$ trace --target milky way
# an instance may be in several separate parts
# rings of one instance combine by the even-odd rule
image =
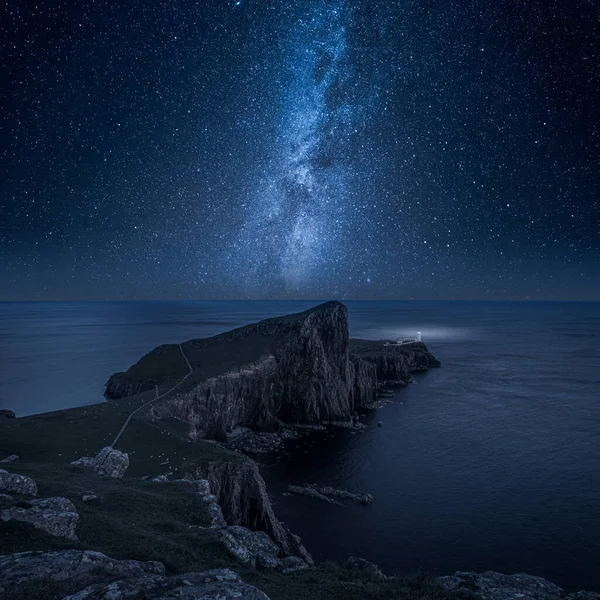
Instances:
[[[123,0],[119,3],[24,0],[7,4],[4,24],[0,129],[0,299],[302,298],[599,299],[600,293],[600,131],[597,124],[599,58],[597,4],[588,0],[499,0],[495,2],[311,0],[284,2],[273,0]]]
[[[349,217],[352,213],[349,187],[353,166],[347,150],[362,124],[362,117],[371,105],[369,98],[361,96],[362,88],[353,87],[352,54],[348,39],[348,31],[352,25],[352,11],[345,2],[315,2],[314,7],[298,20],[294,34],[289,34],[287,60],[289,80],[284,88],[275,145],[267,173],[249,204],[241,248],[251,264],[245,281],[248,289],[265,286],[277,289],[280,282],[287,293],[297,293],[307,286],[317,287],[320,281],[335,281],[340,248],[345,247],[344,236],[348,233]]]

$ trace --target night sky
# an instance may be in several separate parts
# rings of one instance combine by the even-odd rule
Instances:
[[[49,1],[8,0],[2,8],[1,103],[0,300],[271,298],[600,299],[600,55],[600,4],[593,0],[401,0],[200,0]]]

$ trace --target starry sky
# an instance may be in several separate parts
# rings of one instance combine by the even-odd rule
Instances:
[[[119,0],[7,0],[2,8],[0,151],[0,300],[291,298],[383,299],[600,299],[600,50],[600,3],[596,0],[369,0]]]

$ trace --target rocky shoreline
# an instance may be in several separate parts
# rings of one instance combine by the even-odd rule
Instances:
[[[60,471],[71,491],[55,495],[57,487],[51,474],[40,487],[34,478],[0,468],[0,525],[16,527],[11,544],[23,550],[20,526],[39,533],[73,546],[66,549],[44,551],[13,551],[0,557],[0,594],[7,591],[20,600],[19,589],[35,589],[39,582],[52,582],[61,590],[54,597],[66,600],[135,598],[148,600],[236,598],[258,600],[308,597],[323,598],[404,598],[414,594],[400,576],[385,576],[376,564],[355,556],[332,574],[331,567],[316,565],[301,540],[276,517],[267,488],[254,458],[283,451],[287,442],[312,432],[343,428],[358,432],[365,427],[361,417],[385,403],[395,388],[413,382],[413,374],[441,365],[421,341],[402,345],[348,338],[348,312],[341,303],[329,302],[300,314],[263,321],[210,338],[186,342],[180,346],[193,369],[188,381],[164,398],[141,405],[137,395],[161,386],[171,386],[183,368],[179,346],[159,346],[125,372],[113,374],[107,383],[106,396],[116,403],[122,402],[136,412],[135,428],[119,449],[106,445],[95,455],[70,458],[67,471]],[[182,507],[198,502],[204,519],[201,524],[187,516],[185,531],[199,537],[189,542],[195,553],[210,549],[196,568],[172,572],[172,565],[149,549],[148,560],[129,560],[79,546],[96,542],[89,532],[89,519],[99,519],[99,534],[105,526],[111,494],[118,495],[125,484],[135,490],[135,499],[144,495],[147,511],[160,506],[150,519],[154,540],[166,535],[164,508],[177,498]],[[600,600],[600,595],[587,591],[569,595],[553,584],[535,576],[460,572],[431,582],[418,596],[449,600],[476,596],[484,600]],[[347,501],[369,506],[374,500],[371,495],[310,483],[289,486],[288,492],[335,505]],[[105,413],[102,407],[83,414],[83,420],[96,430],[111,411],[110,402]],[[144,452],[163,472],[130,475]],[[213,553],[226,552],[228,568],[199,568],[211,562]],[[0,462],[9,469],[20,469],[20,455],[12,454]],[[317,585],[332,586],[336,595],[317,596]],[[19,419],[0,410],[1,427]],[[181,544],[183,528],[168,543]],[[169,449],[169,444],[180,447],[179,460]],[[120,535],[124,523],[131,523],[130,515],[115,528]],[[32,430],[35,436],[40,426],[32,419]],[[38,498],[39,488],[53,491]],[[269,597],[260,585],[272,586]],[[294,584],[299,595],[289,595]],[[129,506],[122,501],[114,510]]]

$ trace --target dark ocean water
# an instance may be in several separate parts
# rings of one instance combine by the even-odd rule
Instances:
[[[524,571],[544,576],[569,589],[600,588],[600,303],[348,302],[353,337],[385,338],[422,333],[425,342],[442,363],[442,368],[417,376],[417,383],[398,391],[395,400],[369,419],[367,429],[360,433],[343,432],[333,437],[311,436],[295,444],[290,457],[265,468],[278,515],[299,535],[317,558],[345,559],[350,553],[373,560],[389,572],[422,569],[442,573],[464,570]],[[0,303],[0,406],[24,415],[102,401],[103,384],[113,371],[123,370],[157,344],[214,334],[265,317],[299,311],[315,303],[307,302],[192,302],[108,303]],[[373,506],[331,506],[308,498],[283,496],[288,481],[322,483],[375,495]]]

